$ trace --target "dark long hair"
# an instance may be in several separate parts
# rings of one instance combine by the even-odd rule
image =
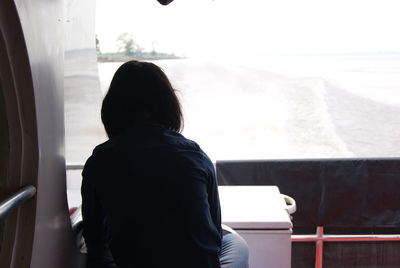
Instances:
[[[101,112],[101,118],[108,136],[111,138],[118,135],[135,121],[148,121],[160,124],[168,129],[179,132],[183,129],[183,118],[179,101],[169,80],[161,68],[150,62],[128,61],[121,66],[115,73],[107,93],[103,100]]]

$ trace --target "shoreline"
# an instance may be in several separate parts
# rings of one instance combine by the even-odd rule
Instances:
[[[187,59],[186,57],[168,56],[153,56],[155,57],[149,56],[144,56],[146,57],[140,56],[131,56],[133,57],[125,56],[106,56],[98,55],[97,57],[97,61],[98,63],[117,62],[126,62],[131,60],[144,61],[150,61],[169,60],[178,60]]]

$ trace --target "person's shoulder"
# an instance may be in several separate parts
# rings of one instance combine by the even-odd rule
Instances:
[[[201,149],[199,145],[194,141],[187,138],[180,133],[168,130],[166,133],[167,136],[172,140],[171,144],[172,144],[179,147],[177,148],[182,148],[191,149],[196,151],[200,151]]]
[[[181,158],[181,159],[185,159],[188,158],[200,164],[207,166],[213,166],[211,159],[208,156],[202,149],[200,145],[197,142],[187,138],[180,134],[177,135],[179,135],[178,142],[179,146],[177,151]]]
[[[111,139],[105,142],[98,145],[94,148],[92,153],[90,157],[86,160],[86,162],[84,166],[83,173],[87,173],[91,171],[92,170],[99,169],[97,168],[104,164],[102,163],[107,161],[106,157],[107,158],[113,150],[115,141]]]
[[[115,146],[115,141],[114,139],[110,139],[100,144],[95,147],[93,151],[92,156],[95,155],[101,154],[112,150]]]
[[[201,147],[197,142],[187,138],[183,136],[182,135],[183,139],[183,143],[187,145],[187,146],[191,148],[195,151],[199,153],[201,155],[208,160],[209,160],[209,158],[205,152],[203,151]]]

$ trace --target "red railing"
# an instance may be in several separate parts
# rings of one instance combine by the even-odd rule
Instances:
[[[349,242],[372,241],[400,241],[400,234],[376,235],[324,235],[324,226],[318,226],[316,230],[316,235],[292,235],[292,242],[315,242],[316,244],[315,264],[315,268],[323,268],[323,247],[325,242]]]

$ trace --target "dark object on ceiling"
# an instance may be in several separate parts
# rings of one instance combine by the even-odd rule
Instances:
[[[159,3],[163,5],[167,5],[173,1],[174,0],[158,0]]]

